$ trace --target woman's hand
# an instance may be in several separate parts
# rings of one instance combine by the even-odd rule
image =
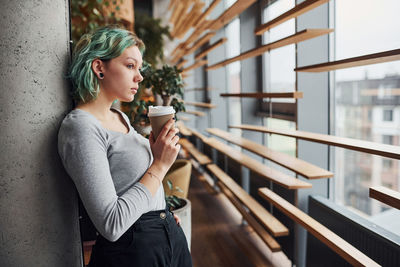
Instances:
[[[175,220],[178,226],[179,225],[180,227],[181,223],[181,219],[175,214],[173,214]]]
[[[164,176],[175,160],[177,156],[180,149],[180,145],[178,144],[179,138],[176,134],[180,131],[176,128],[169,129],[174,125],[174,120],[172,117],[164,126],[162,130],[156,140],[154,140],[153,132],[152,131],[149,137],[150,145],[154,157],[153,164],[162,172],[162,176],[164,179]]]

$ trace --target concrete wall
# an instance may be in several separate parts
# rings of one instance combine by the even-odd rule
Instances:
[[[0,140],[1,144],[0,165],[0,266],[66,266],[70,267],[82,266],[82,257],[78,221],[77,198],[73,185],[63,168],[57,152],[57,132],[62,119],[71,106],[68,94],[69,86],[63,78],[69,58],[69,4],[67,0],[56,0],[30,1],[16,0],[14,1],[2,1],[0,12],[1,35],[0,44]]]

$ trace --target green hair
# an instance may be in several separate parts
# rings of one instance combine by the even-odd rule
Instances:
[[[96,28],[95,32],[84,34],[77,43],[73,51],[72,61],[67,76],[72,81],[73,89],[72,96],[76,102],[89,102],[97,98],[100,89],[98,79],[91,67],[93,60],[98,59],[106,62],[121,55],[125,49],[134,45],[138,47],[142,55],[145,47],[143,43],[135,34],[116,25],[110,25]]]

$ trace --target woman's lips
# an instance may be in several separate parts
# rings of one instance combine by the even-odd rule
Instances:
[[[137,88],[131,88],[131,92],[134,93],[138,92],[137,91]]]

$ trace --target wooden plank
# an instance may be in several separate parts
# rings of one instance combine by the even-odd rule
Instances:
[[[214,90],[216,89],[208,87],[206,88],[191,88],[185,89],[185,92],[202,91],[206,91],[205,90],[209,91]]]
[[[328,34],[334,31],[331,29],[306,29],[292,35],[276,41],[256,48],[252,49],[237,56],[230,58],[207,67],[206,70],[211,70],[219,68],[237,61],[245,60],[245,59],[261,55],[264,53],[277,48],[292,44],[297,43],[314,38],[319,36]]]
[[[218,186],[222,189],[221,190],[224,194],[236,208],[242,215],[243,217],[247,222],[254,230],[257,234],[269,248],[272,252],[282,251],[281,250],[281,248],[278,242],[256,221],[245,209],[242,205],[228,189],[220,182],[218,182]]]
[[[207,17],[212,11],[221,1],[222,0],[214,0],[203,13],[199,16],[197,20],[194,24],[195,25],[199,25],[204,22],[204,21]]]
[[[210,103],[196,102],[189,102],[185,101],[185,103],[184,101],[185,105],[189,105],[194,106],[205,108],[216,108],[216,105]]]
[[[205,49],[199,53],[195,56],[195,60],[198,60],[202,58],[207,54],[211,52],[213,50],[219,46],[223,44],[227,41],[227,38],[221,38],[216,42]]]
[[[333,173],[330,172],[319,167],[302,160],[277,151],[272,150],[267,147],[257,143],[241,137],[239,137],[217,128],[208,128],[207,132],[224,139],[232,143],[242,147],[258,155],[274,162],[288,169],[309,179],[328,178],[333,177]]]
[[[388,62],[393,61],[400,60],[400,49],[393,50],[371,54],[335,61],[324,63],[306,66],[293,69],[297,72],[318,72],[331,71],[340,69],[349,68],[367,65]]]
[[[297,5],[293,8],[274,19],[268,22],[257,27],[254,31],[256,35],[260,35],[266,31],[284,22],[297,17],[304,13],[305,13],[329,1],[330,0],[307,0]]]
[[[213,138],[207,138],[204,142],[208,145],[214,148],[220,152],[224,154],[233,160],[247,168],[256,173],[265,179],[273,182],[280,185],[285,188],[289,189],[310,188],[313,186],[309,183],[305,182],[301,180],[283,173],[267,166],[235,149],[230,146],[223,143]]]
[[[376,186],[378,187],[371,187],[369,190],[369,195],[370,197],[380,201],[390,206],[395,208],[400,209],[400,192],[384,187],[380,186]]]
[[[204,154],[199,151],[192,143],[185,138],[180,138],[178,143],[181,144],[182,147],[187,150],[192,157],[196,159],[196,160],[200,165],[204,165],[212,163],[211,159]]]
[[[182,68],[188,61],[189,60],[184,60],[186,59],[182,60],[178,65],[177,63],[177,68]]]
[[[267,188],[258,188],[259,195],[268,201],[294,221],[302,226],[319,240],[325,244],[348,262],[354,266],[381,266],[375,262],[353,246],[317,221],[290,203]]]
[[[228,189],[234,196],[236,198],[246,206],[259,221],[272,235],[277,236],[285,236],[289,235],[289,231],[286,226],[285,226],[271,214],[260,204],[252,197],[241,187],[229,176],[215,164],[210,164],[206,166],[210,172],[216,176],[222,185]],[[245,211],[245,213],[249,213]]]
[[[182,73],[186,72],[191,70],[202,66],[207,64],[207,60],[201,60],[188,67],[184,69],[183,69]]]
[[[197,116],[201,116],[199,117],[205,116],[205,113],[200,111],[187,110],[182,113],[184,113],[191,114]]]
[[[249,125],[239,125],[237,126],[228,126],[231,128],[235,128],[266,133],[275,134],[292,137],[308,141],[320,143],[335,146],[371,154],[373,154],[391,158],[400,159],[400,146],[389,145],[367,141],[330,135],[320,134],[302,131],[293,130],[277,129],[273,129],[261,126]]]
[[[190,48],[185,51],[184,55],[187,55],[192,53],[199,48],[205,43],[209,41],[216,33],[214,32],[209,32],[203,36],[193,44]]]
[[[273,93],[223,93],[219,95],[222,97],[236,97],[247,98],[245,97],[252,98],[292,98],[296,99],[303,98],[303,92],[299,92],[297,91],[295,92],[287,92],[277,93],[279,92]]]
[[[218,30],[230,22],[237,16],[249,7],[254,3],[257,1],[255,0],[237,0],[236,2],[218,17],[212,25],[210,25],[210,29],[216,31]]]
[[[186,127],[182,121],[177,121],[176,124],[177,128],[179,129],[180,133],[186,136],[191,136],[192,134],[190,130]],[[184,120],[181,117],[179,118],[182,120]]]

